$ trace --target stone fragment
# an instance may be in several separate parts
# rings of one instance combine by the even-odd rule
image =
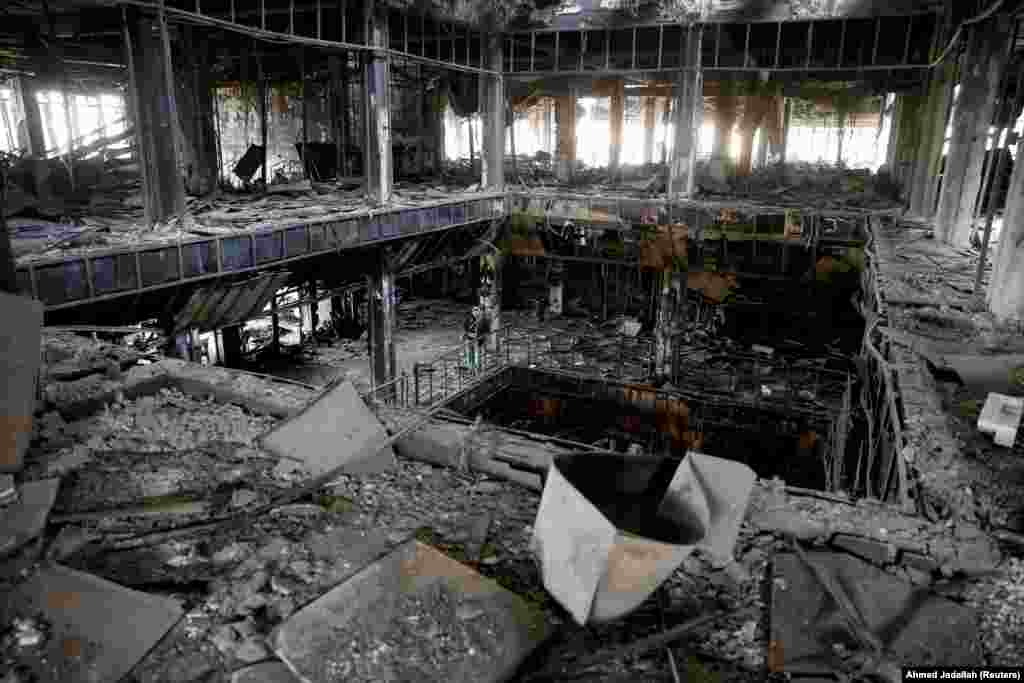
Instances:
[[[5,507],[0,513],[0,557],[9,554],[41,534],[45,527],[47,518],[55,502],[60,483],[59,478],[23,483],[19,490],[19,500]]]
[[[922,572],[929,573],[939,570],[939,563],[933,558],[928,555],[918,552],[903,550],[900,555],[900,563],[905,567]]]
[[[831,541],[832,545],[871,562],[877,565],[885,565],[895,561],[897,554],[896,549],[892,544],[879,541],[865,537],[842,533],[838,533]]]
[[[270,655],[262,637],[258,636],[252,636],[241,642],[233,652],[234,657],[243,662],[248,663],[253,663],[267,659]]]

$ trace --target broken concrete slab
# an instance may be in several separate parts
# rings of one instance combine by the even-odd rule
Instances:
[[[918,666],[968,666],[981,664],[975,613],[924,588],[918,588],[859,559],[840,553],[812,552],[807,554],[810,561],[833,577],[833,582],[846,592],[873,633],[882,640],[894,661],[911,662]],[[775,556],[773,584],[770,640],[782,654],[781,670],[789,674],[816,675],[840,670],[842,662],[835,652],[856,650],[857,642],[848,629],[840,608],[824,591],[811,571],[796,554],[785,553]]]
[[[877,565],[885,565],[896,561],[897,549],[892,544],[882,542],[866,537],[843,533],[835,534],[831,541],[831,545]]]
[[[16,501],[18,497],[18,492],[12,475],[3,473],[0,477],[0,505],[7,505]]]
[[[0,292],[0,318],[5,322],[0,328],[0,374],[4,379],[0,391],[0,472],[16,472],[22,468],[24,454],[32,435],[32,417],[36,404],[36,396],[41,355],[41,330],[43,322],[43,304],[36,300]]]
[[[617,619],[635,609],[668,578],[695,549],[701,547],[720,557],[730,557],[755,477],[745,465],[690,452],[680,464],[653,457],[635,457],[616,454],[584,453],[556,457],[549,470],[533,530],[533,546],[540,561],[544,586],[580,625]]]
[[[300,679],[296,677],[284,663],[273,661],[248,666],[232,673],[230,683],[300,683]]]
[[[43,568],[17,587],[0,604],[0,622],[9,623],[18,618],[29,618],[45,623],[46,638],[37,646],[18,653],[19,663],[35,674],[36,679],[65,683],[102,683],[121,680],[181,618],[183,611],[176,601],[131,590],[99,578],[58,565]]]
[[[413,539],[322,596],[281,625],[270,638],[276,652],[302,680],[314,683],[342,680],[357,682],[387,680],[443,681],[447,683],[471,683],[506,680],[548,632],[542,613],[515,594],[429,546]],[[446,641],[443,653],[437,649]]]
[[[283,423],[260,440],[264,447],[282,458],[278,471],[302,470],[315,478],[346,463],[344,472],[351,474],[367,474],[391,470],[398,464],[392,447],[380,448],[388,437],[384,428],[362,400],[351,382],[343,381],[307,407],[302,412]]]
[[[8,555],[43,532],[51,509],[54,505],[60,485],[60,480],[55,478],[21,484],[19,500],[0,510],[0,556]]]

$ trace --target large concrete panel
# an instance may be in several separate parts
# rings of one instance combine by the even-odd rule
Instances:
[[[283,459],[279,469],[301,468],[313,476],[318,476],[344,464],[346,473],[356,474],[378,472],[393,468],[397,462],[392,447],[379,448],[388,438],[385,429],[365,404],[351,383],[346,381],[329,391],[298,415],[287,421],[262,439],[263,446]]]
[[[0,472],[13,472],[21,469],[24,455],[31,437],[32,416],[34,411],[41,354],[41,328],[43,321],[43,305],[38,301],[24,297],[0,293],[0,355],[0,376],[4,377],[0,385]]]

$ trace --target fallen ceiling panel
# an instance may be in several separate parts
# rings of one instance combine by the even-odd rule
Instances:
[[[291,276],[290,272],[272,272],[231,284],[204,288],[194,292],[187,303],[179,312],[175,318],[174,328],[176,335],[192,328],[201,331],[210,331],[240,323],[259,314],[270,301],[276,291],[285,286]]]

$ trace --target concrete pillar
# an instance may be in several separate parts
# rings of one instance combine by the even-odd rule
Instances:
[[[792,114],[792,104],[790,98],[785,98],[783,116],[783,124],[782,139],[780,143],[779,154],[779,163],[784,166],[787,162],[787,150]]]
[[[392,197],[393,179],[390,115],[390,64],[386,54],[371,51],[367,56],[365,74],[366,88],[363,100],[366,135],[364,149],[364,170],[367,194],[371,203],[379,205],[388,203]],[[387,19],[380,15],[380,7],[369,0],[366,4],[367,34],[375,47],[387,47]]]
[[[185,212],[185,189],[180,172],[177,109],[170,58],[170,48],[166,28],[161,28],[160,21],[128,9],[128,20],[126,28],[126,45],[128,50],[134,121],[143,179],[143,196],[146,220],[149,225],[167,220]]]
[[[187,191],[194,195],[204,195],[216,190],[219,175],[212,81],[206,42],[196,38],[192,25],[182,24],[184,44],[180,54],[184,67],[176,73],[176,96],[178,101],[183,145],[183,158],[185,166],[185,180]]]
[[[730,95],[720,95],[714,98],[715,107],[713,119],[714,123],[714,134],[711,153],[712,158],[729,158],[729,146],[730,144],[733,130],[738,118],[740,98]]]
[[[501,281],[502,257],[500,252],[496,252],[480,257],[480,279],[478,291],[478,299],[483,316],[490,322],[490,330],[487,340],[487,348],[494,352],[500,352],[501,307]]]
[[[641,108],[642,122],[644,129],[644,143],[643,156],[645,164],[650,164],[654,162],[654,147],[656,127],[657,104],[658,98],[651,96],[646,96],[641,99]]]
[[[688,44],[685,49],[685,65],[692,68],[680,70],[675,91],[674,112],[674,146],[669,165],[668,195],[670,199],[690,196],[693,192],[694,184],[694,169],[703,113],[703,76],[700,68],[701,33],[699,29],[689,31]]]
[[[556,109],[555,113],[557,126],[556,174],[559,181],[568,182],[572,177],[575,165],[576,155],[576,96],[562,96],[556,98]]]
[[[743,116],[739,123],[740,145],[740,152],[737,164],[737,173],[741,175],[749,175],[752,169],[753,161],[753,148],[755,132],[761,125],[772,102],[771,98],[760,96],[749,96],[744,98],[745,104]]]
[[[18,86],[20,93],[22,111],[24,115],[24,136],[19,126],[19,136],[25,139],[19,139],[19,146],[27,147],[30,156],[41,158],[45,156],[45,137],[40,109],[37,101],[35,83],[29,78],[25,76],[18,76]]]
[[[1000,92],[1002,77],[1007,61],[1009,45],[1013,32],[1013,23],[1008,16],[1001,15],[971,28],[961,72],[960,89],[953,124],[953,132],[946,164],[935,224],[936,238],[961,247],[967,245],[972,231],[975,203],[980,186],[989,128]]]
[[[500,190],[504,185],[505,119],[505,104],[504,83],[501,75],[480,75],[482,126],[482,187],[492,190]],[[499,34],[491,34],[486,37],[485,48],[489,68],[500,73],[502,69],[503,53]]]
[[[395,302],[395,276],[389,248],[382,248],[379,253],[376,273],[367,276],[367,292],[369,299],[368,339],[370,348],[371,384],[374,387],[387,383],[397,376],[396,352],[394,334],[397,312]]]
[[[241,335],[242,325],[226,327],[221,330],[221,335],[223,358],[223,366],[230,368],[240,368],[242,365],[243,354],[244,352]]]
[[[909,194],[909,209],[912,214],[925,218],[930,218],[934,215],[941,159],[946,127],[955,81],[955,65],[950,62],[931,71],[927,95],[919,119],[919,142],[914,155],[914,166]]]
[[[657,316],[655,327],[655,376],[661,378],[671,378],[676,342],[682,330],[684,321],[683,312],[685,290],[684,285],[686,274],[673,271],[662,271],[655,274],[658,291]]]
[[[612,90],[610,94],[609,114],[610,136],[609,161],[609,170],[613,177],[617,174],[620,165],[623,140],[625,93],[623,79],[617,79],[612,82]]]
[[[1024,165],[1021,154],[1024,153],[1024,138],[1017,145],[1016,160],[1007,197],[1002,232],[1000,236],[993,267],[993,271],[987,295],[989,309],[999,320],[1024,319]]]

